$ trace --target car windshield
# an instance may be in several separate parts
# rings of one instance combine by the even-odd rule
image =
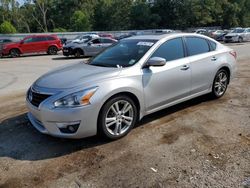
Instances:
[[[244,29],[236,29],[231,32],[233,33],[243,33],[244,31]]]
[[[128,67],[133,65],[137,63],[151,47],[155,44],[156,40],[147,40],[129,39],[125,39],[117,43],[113,46],[107,49],[101,53],[97,56],[91,59],[89,62],[90,65],[108,67]]]

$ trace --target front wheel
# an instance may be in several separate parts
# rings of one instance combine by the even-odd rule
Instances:
[[[213,83],[213,87],[212,94],[213,98],[218,98],[222,97],[225,93],[226,92],[229,81],[229,76],[227,72],[228,71],[226,71],[222,69],[223,70],[219,70],[216,75]]]
[[[13,58],[21,56],[20,55],[20,51],[17,49],[11,49],[10,52],[10,56]]]
[[[74,55],[76,58],[80,58],[83,53],[82,52],[80,49],[76,49]]]
[[[243,38],[241,37],[239,37],[238,42],[241,43],[243,42]]]
[[[121,95],[123,96],[118,96],[109,100],[109,101],[105,103],[100,112],[98,123],[98,130],[101,135],[109,139],[114,140],[118,139],[128,134],[134,126],[137,120],[138,113],[135,104],[131,98]]]
[[[48,48],[48,52],[46,52],[50,55],[56,55],[58,51],[57,47],[53,46],[52,46]]]

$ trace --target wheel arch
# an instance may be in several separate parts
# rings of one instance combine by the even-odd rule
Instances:
[[[133,93],[129,91],[121,91],[123,92],[118,92],[114,94],[113,94],[106,99],[101,106],[101,107],[98,113],[98,120],[100,116],[100,114],[104,105],[110,100],[118,96],[126,96],[128,97],[134,102],[137,109],[138,115],[137,119],[138,121],[141,117],[140,110],[141,112],[141,104],[137,96]]]
[[[227,73],[229,78],[228,81],[228,85],[230,82],[231,72],[229,67],[227,66],[223,66],[220,68],[219,69],[217,72],[221,70],[225,70]]]
[[[19,51],[20,55],[21,54],[23,53],[20,48],[16,47],[11,48],[9,50],[9,55],[11,51],[11,50],[15,49]]]
[[[84,55],[84,50],[78,47],[74,49],[73,48],[73,53],[77,53],[76,52],[78,49],[81,53],[81,55]]]
[[[58,48],[56,49],[59,50],[58,46],[54,44],[50,44],[52,45],[49,45],[48,49],[49,51],[49,48],[54,47]]]

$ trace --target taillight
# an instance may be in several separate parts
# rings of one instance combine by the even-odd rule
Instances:
[[[236,51],[233,50],[233,51],[228,52],[236,59],[237,58],[237,54]]]

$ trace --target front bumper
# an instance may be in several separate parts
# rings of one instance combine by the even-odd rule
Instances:
[[[224,41],[225,42],[238,42],[239,41],[239,37],[234,37],[226,38],[225,36]]]
[[[28,118],[31,123],[39,132],[57,137],[78,139],[91,136],[96,135],[97,131],[97,122],[99,110],[97,110],[95,105],[89,105],[81,107],[73,108],[52,108],[47,104],[52,102],[48,99],[41,103],[38,108],[34,106],[30,103],[28,99],[26,99],[26,103],[29,110]],[[69,125],[72,122],[80,122],[79,127],[75,133],[64,133],[59,129],[58,124],[63,123],[67,123],[68,121]]]
[[[73,50],[72,48],[63,48],[62,50],[63,52],[64,57],[65,56],[74,55]]]

